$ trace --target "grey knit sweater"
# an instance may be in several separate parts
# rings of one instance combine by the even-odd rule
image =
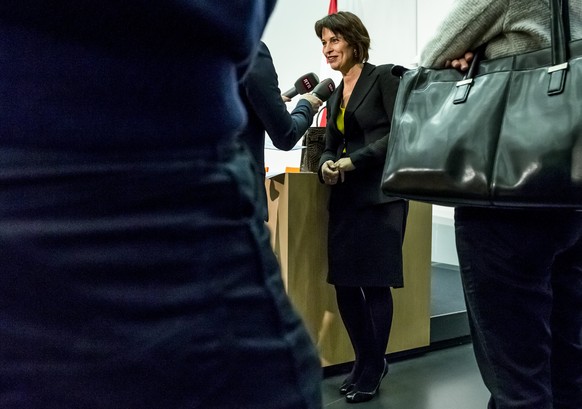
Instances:
[[[473,50],[484,43],[488,43],[486,50],[486,58],[493,58],[520,53],[550,46],[550,9],[548,0],[456,0],[451,11],[441,24],[435,37],[429,41],[421,54],[420,66],[429,67],[443,67],[446,61],[462,56],[466,51]],[[582,38],[582,0],[569,0],[571,33],[572,39]]]

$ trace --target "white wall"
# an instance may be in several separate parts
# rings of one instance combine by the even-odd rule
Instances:
[[[415,62],[421,48],[434,33],[441,20],[447,13],[454,0],[338,0],[338,9],[352,11],[360,17],[370,33],[371,41],[370,62],[375,64],[396,63],[408,66]],[[315,36],[314,23],[327,14],[329,0],[279,0],[266,28],[263,39],[270,49],[279,78],[280,88],[284,90],[288,89],[300,75],[310,72],[319,74],[322,58],[320,40]]]
[[[317,20],[327,15],[330,0],[279,0],[266,28],[263,39],[270,49],[278,75],[280,89],[284,91],[291,87],[298,77],[309,72],[314,72],[322,78],[329,76],[322,69],[322,60],[321,43],[314,32],[314,25]],[[368,30],[371,38],[370,62],[376,64],[395,63],[409,66],[414,63],[417,53],[417,35],[416,30],[417,10],[416,1],[376,0],[338,0],[338,9],[352,11],[360,17]],[[286,166],[298,167],[300,162],[300,150],[285,152],[272,150],[272,144],[267,140],[265,156],[265,163],[269,168],[269,175],[283,172]],[[291,111],[295,105],[296,99],[287,105]]]
[[[435,32],[440,21],[445,16],[454,0],[338,0],[338,9],[352,11],[360,17],[370,33],[371,41],[370,62],[375,64],[394,63],[411,67],[416,61],[422,47]],[[300,75],[310,72],[314,72],[322,78],[327,77],[322,69],[322,61],[321,44],[314,31],[314,23],[328,13],[329,0],[279,0],[266,28],[263,39],[270,49],[279,79],[279,85],[282,91],[289,89]],[[272,144],[267,139],[265,158],[270,174],[283,172],[286,166],[298,167],[300,160],[300,150],[284,152],[274,150]],[[288,104],[289,110],[294,108],[297,98]]]
[[[280,88],[284,90],[290,87],[300,75],[312,71],[319,75],[322,59],[321,44],[314,31],[315,22],[326,15],[329,4],[329,0],[279,0],[264,33],[263,39],[270,49],[279,78]],[[371,39],[370,62],[376,64],[391,63],[408,64],[412,63],[417,52],[416,23],[416,1],[377,0],[338,0],[338,9],[351,11],[359,16],[369,31]]]
[[[418,10],[417,19],[417,24],[418,48],[420,52],[426,43],[435,33],[441,21],[445,17],[453,3],[455,0],[416,0]]]
[[[448,0],[338,0],[338,9],[351,11],[360,17],[370,33],[371,40],[370,63],[377,64],[393,63],[408,66],[415,64],[422,48],[433,35],[454,1]],[[328,13],[329,0],[279,0],[266,28],[263,39],[270,49],[278,75],[280,89],[284,91],[291,87],[298,77],[309,72],[314,72],[322,78],[322,63],[321,44],[314,31],[314,23]],[[433,239],[433,261],[457,264],[452,225],[452,208],[435,207],[435,219]],[[300,161],[300,149],[289,152],[265,149],[265,162],[269,169],[268,175],[284,172],[286,166],[299,167]],[[296,102],[292,101],[288,106],[291,111]],[[273,148],[268,140],[266,146]]]

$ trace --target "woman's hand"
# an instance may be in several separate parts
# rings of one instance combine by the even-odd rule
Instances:
[[[474,53],[472,52],[468,51],[463,56],[456,59],[446,61],[445,66],[447,68],[451,67],[459,70],[464,72],[468,70],[470,64],[474,57]]]
[[[354,170],[356,168],[355,167],[349,157],[343,157],[336,161],[334,165],[335,167],[339,172],[341,179],[343,183],[345,179],[345,172]]]
[[[322,165],[321,171],[324,183],[330,185],[335,185],[338,181],[340,174],[339,170],[337,169],[336,165],[333,161],[329,160]]]

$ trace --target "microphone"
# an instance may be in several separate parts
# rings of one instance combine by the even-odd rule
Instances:
[[[311,93],[313,94],[324,102],[327,101],[335,89],[335,84],[331,78],[327,78],[319,83],[315,87]]]
[[[284,92],[282,95],[289,98],[292,98],[297,95],[307,93],[312,91],[319,81],[319,79],[315,73],[311,72],[300,77],[294,84],[293,88],[290,89]]]

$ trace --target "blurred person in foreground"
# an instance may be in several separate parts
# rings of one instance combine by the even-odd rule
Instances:
[[[488,409],[582,409],[582,212],[573,210],[541,209],[512,209],[457,207],[455,211],[456,241],[475,355],[485,384],[491,393]],[[489,59],[550,47],[550,9],[548,0],[458,0],[422,53],[420,65],[439,68],[449,66],[466,71],[477,47],[487,43],[485,54]],[[571,39],[582,38],[582,0],[569,0]],[[552,136],[547,134],[549,144]]]
[[[403,287],[403,269],[402,250],[408,207],[408,201],[384,196],[380,187],[390,129],[393,108],[399,80],[390,73],[392,65],[373,65],[368,62],[370,43],[369,34],[359,17],[349,12],[340,11],[336,14],[328,15],[315,23],[315,31],[323,46],[322,51],[331,68],[342,73],[342,81],[327,103],[326,145],[319,164],[320,180],[331,187],[329,210],[328,245],[329,270],[327,279],[335,288],[338,308],[355,353],[355,360],[352,370],[339,389],[349,403],[368,401],[375,396],[389,368],[385,356],[390,333],[393,314],[391,287]]]
[[[246,118],[238,93],[237,77],[252,56],[275,2],[271,0],[230,2],[198,1],[168,1],[0,0],[0,51],[1,55],[0,166],[0,407],[33,409],[192,408],[321,408],[319,362],[308,335],[288,302],[257,202],[257,185],[250,156],[234,141]]]

